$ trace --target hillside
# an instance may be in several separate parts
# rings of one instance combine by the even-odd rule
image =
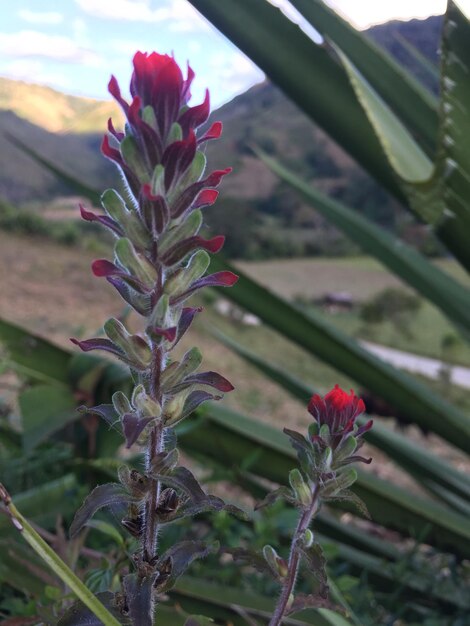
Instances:
[[[73,133],[96,133],[102,128],[103,124],[109,117],[118,115],[119,107],[113,102],[79,97],[65,94],[45,86],[16,81],[0,77],[0,110],[14,112],[17,116],[50,132]]]
[[[228,235],[227,252],[234,256],[293,256],[305,254],[341,254],[351,252],[351,245],[302,202],[251,155],[250,146],[256,143],[269,153],[281,157],[283,162],[332,196],[348,203],[389,229],[400,227],[403,216],[396,204],[369,179],[336,144],[317,128],[276,88],[267,81],[253,87],[219,109],[214,115],[224,123],[224,138],[208,144],[208,160],[216,167],[231,165],[235,172],[225,180],[223,198],[208,215],[208,221],[214,228]],[[0,196],[18,204],[41,203],[68,192],[62,184],[8,141],[9,134],[38,149],[45,157],[99,190],[117,180],[114,169],[99,153],[99,144],[108,116],[121,116],[113,103],[68,96],[48,88],[0,78]],[[413,43],[432,63],[436,61],[441,17],[432,17],[422,21],[392,22],[370,29],[367,33],[423,78],[429,88],[436,89],[432,76],[422,69],[403,44],[401,38]],[[246,238],[247,227],[252,235]]]

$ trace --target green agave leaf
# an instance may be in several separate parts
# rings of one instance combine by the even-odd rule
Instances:
[[[261,68],[272,81],[312,119],[317,123],[373,176],[402,201],[404,196],[394,177],[382,148],[341,67],[326,48],[316,44],[278,9],[265,0],[226,0],[222,3],[218,0],[190,0],[191,4]]]
[[[75,504],[75,499],[78,493],[78,485],[76,481],[76,477],[72,474],[68,474],[58,479],[42,484],[42,485],[20,493],[15,496],[15,502],[25,513],[29,518],[34,520],[38,524],[45,525],[54,524],[58,514],[67,515],[73,508]],[[0,533],[5,533],[10,526],[10,522],[6,516],[0,515]],[[43,504],[47,501],[47,507]]]
[[[37,445],[43,441],[49,436],[80,417],[76,409],[76,401],[71,389],[49,385],[37,385],[20,394],[19,399],[23,425],[23,446],[25,451],[29,452]]]
[[[6,131],[5,135],[9,142],[13,144],[58,177],[63,182],[79,195],[86,197],[96,206],[100,206],[100,198],[101,194],[91,189],[87,184],[80,181],[74,176],[70,175],[63,170],[52,163],[48,160],[43,158],[40,153],[29,145],[25,144],[17,137],[7,132]]]
[[[0,341],[6,348],[10,361],[22,372],[32,379],[52,384],[67,385],[67,367],[70,356],[68,352],[35,334],[8,321],[0,319]]]
[[[433,495],[437,493],[436,486],[440,486],[439,493],[453,494],[458,498],[470,501],[470,481],[467,476],[426,449],[412,441],[407,437],[393,431],[376,421],[372,430],[365,435],[365,439],[374,446],[383,451],[406,471],[432,491]],[[270,363],[221,333],[213,333],[220,341],[279,385],[305,405],[309,399],[316,391],[289,373]],[[365,423],[368,418],[362,417],[359,422]],[[461,506],[456,509],[462,512]]]
[[[390,54],[373,42],[371,38],[357,30],[335,12],[322,0],[291,0],[291,4],[300,12],[321,35],[338,45],[380,95],[403,121],[429,155],[434,154],[437,132],[437,99],[408,72],[405,67],[399,65]]]
[[[31,553],[30,547],[16,541],[11,536],[7,539],[0,541],[0,583],[7,585],[23,593],[34,594],[38,596],[42,593],[46,584],[52,585],[56,585],[58,581],[54,577],[39,557]]]
[[[404,182],[417,183],[425,181],[431,177],[433,170],[433,163],[426,154],[419,146],[411,134],[389,106],[342,51],[337,47],[338,53],[354,87],[359,101],[365,109],[388,158],[395,171]]]
[[[211,271],[234,270],[239,276],[239,281],[235,287],[224,292],[224,296],[253,313],[270,326],[311,354],[330,364],[337,369],[345,373],[369,390],[384,398],[392,405],[406,413],[417,423],[440,435],[451,443],[467,452],[470,452],[470,420],[456,408],[434,393],[424,385],[406,374],[390,366],[368,352],[355,341],[317,315],[311,314],[307,315],[263,287],[219,258],[213,257],[211,261]]]
[[[297,191],[307,202],[346,234],[367,253],[375,257],[394,273],[428,299],[464,331],[470,332],[470,292],[450,276],[428,261],[415,250],[345,205],[332,199],[305,182],[274,159],[257,149],[256,152],[269,168]]]
[[[465,267],[470,270],[470,252],[468,244],[468,231],[470,227],[470,210],[468,200],[470,185],[469,154],[467,144],[460,139],[470,127],[467,113],[470,99],[466,77],[470,68],[470,61],[465,43],[470,33],[469,23],[453,2],[449,2],[443,34],[443,42],[439,139],[435,162],[431,161],[412,136],[401,120],[345,54],[337,47],[338,54],[359,100],[370,120],[393,169],[396,173],[415,213],[432,227],[448,248]]]
[[[239,589],[225,586],[220,586],[211,582],[185,577],[179,580],[171,593],[171,601],[180,604],[188,612],[203,612],[210,615],[217,621],[227,620],[235,626],[246,626],[246,622],[236,611],[237,606],[242,607],[250,615],[262,617],[270,619],[274,604],[274,600],[256,595]],[[293,625],[312,624],[316,626],[351,626],[349,621],[335,622],[337,614],[332,611],[321,609],[316,610],[310,609],[299,614],[294,618],[286,618],[282,624]],[[194,611],[190,607],[195,607]]]

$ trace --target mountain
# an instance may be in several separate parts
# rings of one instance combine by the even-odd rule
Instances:
[[[32,84],[0,77],[0,110],[12,111],[19,117],[50,132],[59,133],[97,133],[103,126],[103,122],[112,116],[120,116],[119,107],[112,101],[105,101],[68,95],[46,86]]]
[[[334,143],[269,82],[265,82],[253,87],[219,109],[214,115],[224,123],[224,137],[218,142],[210,142],[207,147],[209,164],[218,168],[231,165],[235,172],[225,180],[221,200],[208,214],[209,224],[215,229],[228,234],[227,252],[234,256],[279,256],[303,254],[340,254],[350,251],[350,244],[310,209],[302,204],[296,195],[251,155],[250,145],[258,145],[332,196],[348,203],[387,228],[394,229],[402,218],[399,207]],[[113,167],[99,154],[99,145],[108,117],[122,118],[115,104],[65,95],[47,87],[0,79],[0,196],[18,204],[43,202],[68,192],[61,183],[8,140],[8,135],[13,135],[71,174],[100,190],[117,182],[117,177]],[[432,17],[425,20],[395,21],[369,29],[368,34],[420,77],[430,89],[436,89],[435,79],[410,50],[410,44],[432,63],[436,62],[442,17]]]

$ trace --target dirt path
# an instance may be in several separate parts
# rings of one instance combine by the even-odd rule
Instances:
[[[470,368],[449,364],[436,359],[405,352],[381,345],[363,341],[362,344],[366,349],[393,366],[417,374],[425,376],[434,380],[439,380],[445,373],[448,377],[450,382],[455,385],[465,388],[470,389]]]

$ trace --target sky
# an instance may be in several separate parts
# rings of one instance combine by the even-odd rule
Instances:
[[[102,99],[108,98],[106,88],[111,72],[117,77],[124,92],[130,76],[132,56],[136,50],[174,53],[176,60],[184,67],[188,59],[197,75],[193,91],[194,103],[202,98],[205,87],[209,87],[214,107],[219,105],[263,79],[263,73],[248,59],[201,17],[187,0],[0,0],[0,76],[47,85],[68,93]],[[444,13],[446,0],[328,0],[329,4],[359,28],[393,19],[407,19]],[[288,0],[269,0],[279,6],[293,20],[302,24],[302,20],[289,4]],[[470,0],[460,0],[460,6],[470,12]]]

